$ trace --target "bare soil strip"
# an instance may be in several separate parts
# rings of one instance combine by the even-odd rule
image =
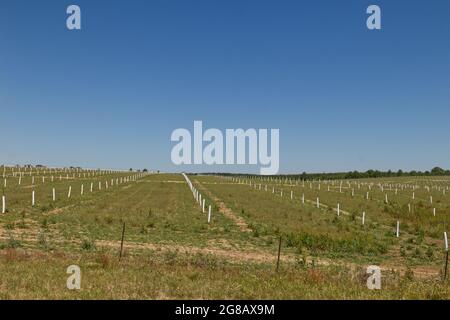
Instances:
[[[201,183],[197,180],[195,180],[196,183],[199,187],[199,189],[206,193],[214,202],[218,204],[219,210],[219,211],[231,220],[235,222],[235,223],[239,228],[242,232],[252,232],[243,218],[239,216],[226,206],[224,202],[219,199],[218,197],[213,194]]]

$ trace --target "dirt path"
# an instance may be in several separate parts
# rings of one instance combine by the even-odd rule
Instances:
[[[239,216],[229,208],[227,207],[223,201],[222,201],[210,191],[201,183],[197,180],[194,180],[197,185],[198,185],[199,189],[206,193],[218,206],[219,207],[219,211],[231,220],[235,222],[235,223],[239,228],[242,232],[252,232],[252,231],[248,226],[248,225],[243,218]]]
[[[71,208],[75,207],[79,204],[73,204],[62,207],[59,207],[49,211],[43,213],[43,216],[51,215],[55,215],[60,214],[64,211]]]
[[[229,250],[218,248],[202,248],[184,245],[168,244],[137,243],[133,242],[124,242],[124,247],[126,250],[139,249],[143,249],[167,252],[171,251],[175,251],[189,255],[196,254],[208,254],[238,262],[243,262],[266,263],[275,265],[277,260],[277,255],[275,249],[273,254],[267,252],[252,250],[254,251],[243,251]],[[365,270],[366,266],[340,261],[307,257],[305,262],[309,265],[315,264],[317,266],[338,266],[347,267],[352,270],[363,269]],[[439,270],[435,268],[424,266],[418,266],[411,269],[416,278],[427,278],[439,276]],[[382,272],[397,272],[404,275],[408,269],[402,267],[398,267],[386,265],[380,265]],[[119,250],[120,246],[120,242],[116,241],[100,241],[96,243],[100,246],[114,248]],[[280,262],[292,264],[296,262],[296,257],[292,255],[281,254]]]
[[[199,253],[204,254],[208,254],[238,262],[246,262],[269,263],[275,262],[277,258],[276,254],[272,254],[262,251],[251,251],[229,250],[221,248],[211,247],[204,247],[206,248],[177,244],[165,244],[143,243],[126,241],[124,245],[125,250],[131,250],[142,249],[167,252],[172,251],[178,252],[190,255]],[[95,242],[97,246],[115,248],[119,250],[120,246],[120,241],[106,241],[100,240]],[[284,256],[279,260],[288,261],[293,261],[292,257],[288,256]]]

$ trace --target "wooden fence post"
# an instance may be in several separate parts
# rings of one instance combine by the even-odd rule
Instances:
[[[280,271],[279,270],[280,256],[281,252],[282,236],[279,237],[279,241],[278,254],[277,259],[276,272]]]
[[[119,261],[122,258],[123,250],[124,235],[125,233],[125,221],[123,224],[122,234],[121,241],[121,245],[120,252]]]
[[[445,262],[444,277],[444,281],[445,281],[447,277],[448,267],[448,258],[449,254],[448,247],[448,243],[447,232],[444,232],[444,240],[446,253],[445,256]]]

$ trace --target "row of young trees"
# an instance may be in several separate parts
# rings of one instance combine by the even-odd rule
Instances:
[[[322,180],[345,179],[377,178],[382,177],[391,177],[414,176],[439,176],[450,175],[450,170],[445,170],[439,167],[435,167],[429,171],[409,171],[409,172],[400,170],[396,171],[390,171],[368,170],[364,172],[354,171],[347,172],[325,173],[308,173],[304,172],[301,174],[291,174],[272,176],[275,178],[286,178],[308,180],[320,179]],[[220,173],[220,175],[231,175],[236,176],[236,174],[224,173]],[[244,174],[237,174],[240,176],[248,176],[250,175]]]
[[[400,170],[396,171],[390,171],[368,170],[364,172],[354,171],[349,172],[331,173],[308,173],[304,172],[300,175],[293,175],[298,178],[305,179],[351,179],[370,178],[391,177],[414,176],[439,176],[450,175],[450,170],[445,170],[439,167],[436,167],[429,171],[416,171],[414,170],[409,172]]]

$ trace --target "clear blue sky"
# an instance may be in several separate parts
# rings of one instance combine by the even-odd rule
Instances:
[[[49,1],[1,0],[0,7],[0,163],[40,163],[55,166],[72,165],[115,168],[147,168],[178,171],[187,168],[172,166],[170,134],[176,128],[192,128],[194,120],[203,120],[206,128],[280,128],[280,173],[380,169],[427,170],[436,165],[450,168],[450,0],[418,1],[339,1],[213,0]],[[382,31],[369,31],[366,27],[366,7],[376,3],[382,8]],[[82,31],[66,30],[66,7],[77,3],[82,9]],[[258,167],[193,167],[186,170],[255,172]]]

